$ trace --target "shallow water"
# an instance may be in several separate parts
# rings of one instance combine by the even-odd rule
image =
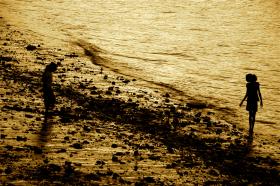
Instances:
[[[24,27],[51,40],[62,41],[67,43],[81,41],[88,43],[103,49],[103,54],[110,59],[105,65],[111,68],[120,70],[119,72],[159,84],[164,84],[177,90],[183,91],[182,98],[186,95],[193,97],[230,111],[233,116],[237,116],[235,122],[247,125],[247,118],[245,109],[238,106],[245,93],[245,73],[254,73],[258,76],[264,101],[264,108],[258,112],[255,131],[262,134],[275,135],[279,140],[279,132],[280,106],[279,101],[280,73],[280,2],[276,0],[265,1],[261,0],[252,1],[246,0],[235,1],[223,0],[216,0],[206,1],[202,0],[182,1],[175,2],[170,0],[163,1],[133,0],[118,0],[114,1],[86,0],[75,1],[67,0],[1,0],[2,10],[8,10],[11,20]]]

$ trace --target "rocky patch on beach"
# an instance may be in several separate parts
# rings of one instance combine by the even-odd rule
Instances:
[[[1,18],[1,27],[5,28],[1,31],[0,75],[0,87],[1,105],[0,120],[1,124],[0,133],[0,184],[16,185],[20,184],[31,185],[45,184],[94,185],[184,185],[188,184],[209,185],[245,185],[249,184],[274,185],[279,184],[279,162],[269,156],[257,155],[253,153],[253,142],[244,132],[233,125],[219,119],[218,115],[204,103],[194,100],[180,102],[174,99],[172,91],[143,87],[143,83],[139,80],[112,72],[107,69],[94,64],[78,50],[73,52],[66,48],[49,48],[39,41],[35,40],[30,33],[18,31],[16,27],[9,25]],[[54,88],[57,99],[57,103],[51,114],[51,118],[45,119],[41,87],[41,78],[44,67],[51,62],[56,62],[59,67],[54,79]]]

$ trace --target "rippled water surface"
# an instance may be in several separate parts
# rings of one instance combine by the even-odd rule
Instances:
[[[220,108],[230,108],[233,113],[237,115],[237,121],[247,124],[247,118],[244,106],[241,110],[238,105],[245,93],[245,73],[256,73],[261,86],[264,102],[264,108],[260,110],[257,116],[258,122],[256,132],[273,134],[279,136],[280,102],[280,82],[280,2],[276,0],[238,0],[211,0],[207,1],[201,0],[178,1],[170,0],[118,0],[112,1],[90,0],[3,0],[1,6],[7,7],[15,21],[26,28],[55,40],[56,39],[66,42],[81,40],[95,45],[103,49],[112,62],[107,65],[120,71],[152,82],[166,84],[175,89],[183,91],[187,95],[206,101]]]

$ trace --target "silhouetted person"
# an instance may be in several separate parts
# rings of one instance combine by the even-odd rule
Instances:
[[[43,74],[42,80],[43,84],[43,94],[45,109],[45,122],[49,113],[49,110],[53,108],[55,104],[56,101],[54,93],[52,87],[53,77],[52,73],[56,71],[57,69],[57,65],[54,63],[52,62],[48,65],[47,65]]]
[[[240,104],[240,108],[241,107],[243,103],[247,98],[247,104],[246,109],[249,113],[249,135],[252,137],[255,120],[256,113],[258,109],[258,101],[260,101],[261,108],[263,105],[262,98],[260,90],[260,86],[258,82],[257,81],[257,76],[253,74],[247,74],[246,77],[246,81],[248,82],[246,85],[247,88],[246,93],[243,99]]]

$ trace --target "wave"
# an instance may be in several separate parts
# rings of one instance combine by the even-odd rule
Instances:
[[[177,93],[181,95],[187,96],[184,92],[175,88],[171,85],[161,82],[157,82],[150,80],[148,80],[138,76],[129,69],[123,69],[120,67],[115,67],[116,63],[111,59],[104,55],[109,55],[109,53],[94,44],[81,40],[75,42],[73,43],[80,47],[84,50],[84,54],[89,57],[92,63],[96,65],[100,66],[116,73],[122,75],[138,79],[145,82],[161,87]],[[125,55],[118,55],[124,57],[128,57]],[[130,57],[132,58],[139,59],[136,57]],[[144,61],[145,59],[140,58]]]

